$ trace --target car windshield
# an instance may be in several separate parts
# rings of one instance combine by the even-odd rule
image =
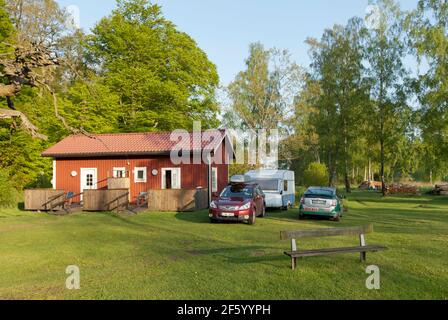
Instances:
[[[336,196],[335,195],[334,191],[327,189],[308,189],[305,194],[305,198],[317,198],[332,199]]]
[[[244,199],[253,197],[254,189],[255,188],[247,186],[241,185],[233,185],[226,188],[225,188],[221,194],[222,199],[223,198],[244,198]]]
[[[258,184],[263,191],[278,191],[278,180],[256,180],[255,182]]]

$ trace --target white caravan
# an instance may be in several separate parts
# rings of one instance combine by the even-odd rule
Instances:
[[[266,208],[280,208],[286,210],[295,205],[295,175],[294,171],[266,169],[261,169],[250,171],[245,174],[249,179],[252,182],[258,183],[265,194],[266,198]]]

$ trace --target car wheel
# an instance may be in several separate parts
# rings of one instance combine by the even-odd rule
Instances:
[[[339,222],[341,219],[341,215],[339,214],[334,218],[333,217],[332,221]]]
[[[210,223],[214,224],[218,223],[218,221],[214,219],[210,218]]]
[[[248,224],[250,225],[254,225],[256,220],[256,211],[254,208],[250,217],[249,216]]]
[[[306,218],[304,214],[300,213],[299,216],[299,220],[305,220],[305,218]]]

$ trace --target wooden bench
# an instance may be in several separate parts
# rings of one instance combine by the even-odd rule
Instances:
[[[316,256],[320,256],[336,254],[351,253],[360,253],[361,262],[366,261],[366,252],[375,252],[387,250],[387,247],[378,245],[366,245],[365,234],[373,232],[373,225],[365,225],[367,226],[362,226],[342,228],[318,229],[311,230],[289,231],[281,231],[281,240],[291,240],[291,251],[284,251],[285,255],[291,257],[291,262],[292,270],[295,270],[297,263],[297,258]],[[344,235],[355,235],[359,236],[359,241],[360,245],[355,247],[345,247],[320,249],[302,250],[298,250],[296,240],[298,238],[326,237],[333,236],[341,236]]]

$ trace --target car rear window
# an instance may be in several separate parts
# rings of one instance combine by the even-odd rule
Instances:
[[[310,189],[312,190],[307,190],[304,196],[306,197],[304,198],[316,198],[333,199],[335,196],[334,192],[330,191],[332,190],[316,189]]]
[[[226,198],[234,198],[232,197],[239,198],[253,198],[254,191],[253,187],[244,186],[240,185],[233,185],[225,188],[221,194],[221,197]]]

